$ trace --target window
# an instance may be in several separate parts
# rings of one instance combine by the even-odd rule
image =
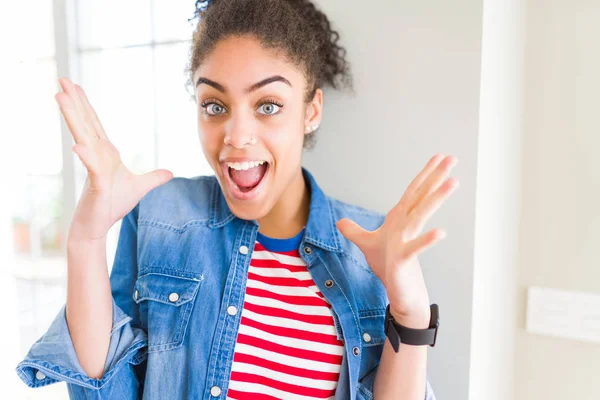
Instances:
[[[169,169],[177,176],[189,177],[213,173],[202,152],[197,132],[196,108],[184,86],[192,26],[187,20],[193,15],[195,1],[135,0],[124,2],[115,0],[54,2],[50,0],[38,0],[33,11],[29,2],[16,2],[12,7],[9,31],[14,38],[7,52],[15,78],[7,83],[14,111],[0,119],[0,126],[12,134],[19,156],[11,167],[17,175],[12,190],[10,213],[13,256],[15,261],[7,268],[17,294],[17,321],[13,324],[20,339],[18,359],[10,359],[12,370],[33,343],[44,333],[66,299],[66,237],[72,214],[85,182],[86,169],[70,148],[74,143],[54,98],[59,89],[57,79],[64,74],[83,87],[102,122],[109,138],[120,151],[124,162],[133,172],[141,174],[159,168]],[[28,399],[62,399],[68,397],[65,383],[29,390],[14,373],[16,391]],[[108,233],[107,257],[110,270],[114,257],[120,224],[119,220]]]

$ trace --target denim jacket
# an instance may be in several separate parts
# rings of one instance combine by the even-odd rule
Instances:
[[[110,279],[113,301],[113,320],[108,353],[102,378],[89,378],[79,364],[67,326],[64,305],[44,335],[36,341],[16,369],[21,379],[30,387],[38,387],[65,380],[71,399],[198,399],[213,400],[226,398],[241,313],[230,314],[226,311],[230,305],[242,310],[248,269],[259,225],[256,221],[238,219],[229,209],[215,176],[199,176],[192,178],[176,178],[152,190],[123,218]],[[345,348],[335,399],[372,399],[373,384],[386,338],[384,331],[385,310],[388,300],[382,282],[374,275],[360,250],[339,233],[335,225],[337,220],[347,216],[369,231],[378,228],[384,220],[384,215],[325,196],[307,169],[301,169],[310,194],[309,218],[299,250],[316,285],[331,304],[336,331]],[[436,400],[427,379],[425,400]]]

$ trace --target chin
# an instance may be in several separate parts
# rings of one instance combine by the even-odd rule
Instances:
[[[232,213],[237,217],[241,219],[248,220],[258,220],[262,218],[268,214],[269,210],[264,203],[252,204],[239,204],[239,202],[234,200],[233,203],[226,195],[226,200],[229,207]]]

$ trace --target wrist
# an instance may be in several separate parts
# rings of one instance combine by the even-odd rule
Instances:
[[[430,324],[431,318],[431,312],[430,308],[428,308],[417,313],[418,312],[413,313],[409,315],[405,314],[400,314],[395,312],[391,306],[390,308],[390,313],[394,319],[395,322],[405,327],[413,329],[428,329]]]
[[[98,252],[106,251],[107,239],[103,238],[95,240],[90,240],[74,238],[67,238],[66,248],[67,256],[70,257],[88,257],[92,254],[96,254]]]
[[[68,237],[66,243],[67,250],[71,248],[78,248],[84,246],[89,246],[105,245],[107,241],[106,237],[95,239],[86,239],[82,238]]]

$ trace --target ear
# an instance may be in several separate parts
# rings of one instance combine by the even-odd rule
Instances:
[[[322,119],[323,99],[323,93],[321,89],[317,88],[314,95],[312,100],[308,103],[306,107],[304,124],[305,128],[308,127],[316,127],[320,124]],[[315,131],[313,129],[305,130],[305,134],[309,134]]]

